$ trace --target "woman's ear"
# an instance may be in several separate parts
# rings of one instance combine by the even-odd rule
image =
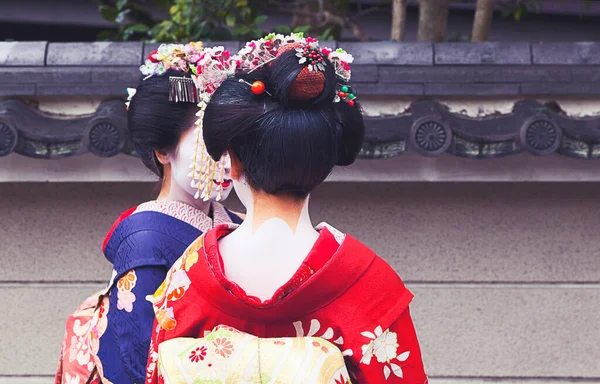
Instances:
[[[231,161],[231,175],[232,179],[237,181],[238,180],[242,177],[244,168],[239,158],[235,153],[235,152],[230,149],[228,151]]]
[[[171,160],[168,152],[163,150],[154,150],[155,155],[158,161],[163,165],[170,163],[170,159]]]

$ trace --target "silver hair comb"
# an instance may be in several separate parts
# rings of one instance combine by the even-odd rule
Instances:
[[[200,100],[197,88],[192,79],[187,77],[169,77],[170,83],[169,101],[175,102],[179,102],[198,103]]]

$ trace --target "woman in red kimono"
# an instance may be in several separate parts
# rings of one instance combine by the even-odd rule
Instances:
[[[237,56],[239,73],[223,83],[212,96],[204,113],[204,137],[208,153],[216,160],[228,151],[232,159],[232,177],[236,191],[247,209],[246,219],[241,225],[227,224],[218,226],[197,239],[171,268],[165,281],[152,297],[156,319],[147,368],[147,383],[213,382],[394,383],[427,384],[419,345],[408,307],[413,296],[392,268],[371,250],[354,238],[325,224],[313,228],[308,213],[308,196],[330,173],[335,165],[345,166],[353,163],[361,147],[364,134],[362,114],[349,80],[352,57],[343,51],[320,48],[316,40],[295,35],[286,37],[272,35],[250,43]],[[342,369],[331,354],[337,350],[346,360]],[[293,342],[299,338],[310,342]]]

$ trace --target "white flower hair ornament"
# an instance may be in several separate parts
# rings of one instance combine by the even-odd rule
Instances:
[[[170,76],[169,102],[181,102],[196,103],[200,109],[196,115],[199,119],[195,122],[196,146],[190,167],[191,186],[197,189],[194,198],[201,198],[205,201],[209,201],[217,176],[219,189],[216,200],[220,201],[222,197],[225,166],[228,154],[224,154],[217,163],[208,155],[202,137],[202,122],[205,108],[212,94],[224,80],[235,73],[235,66],[228,51],[222,47],[204,48],[201,42],[193,42],[186,44],[163,44],[156,50],[149,55],[144,64],[140,68],[145,80],[153,76],[163,75],[169,70],[190,73],[192,77]],[[136,92],[135,88],[128,88],[127,109]]]

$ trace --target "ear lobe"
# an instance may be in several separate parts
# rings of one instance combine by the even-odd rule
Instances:
[[[235,152],[230,149],[228,151],[231,161],[231,176],[233,180],[239,180],[243,174],[244,167],[239,158],[235,153]]]
[[[163,165],[170,163],[170,157],[167,151],[161,150],[155,150],[154,153],[158,161]]]

